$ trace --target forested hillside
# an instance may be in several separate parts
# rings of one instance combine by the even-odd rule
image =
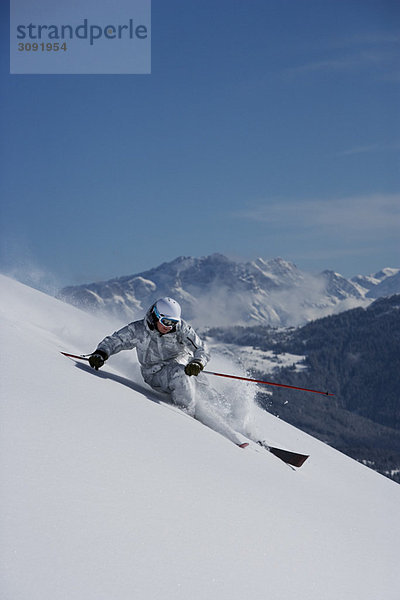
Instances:
[[[399,481],[400,453],[400,294],[387,298],[379,299],[366,309],[359,308],[312,322],[298,329],[277,330],[266,327],[215,329],[209,331],[208,335],[221,341],[273,351],[278,354],[286,352],[305,356],[304,365],[306,369],[282,368],[273,371],[274,380],[304,387],[311,387],[332,392],[334,397],[318,396],[302,392],[274,389],[272,396],[260,390],[259,401],[267,409],[352,456],[363,461]],[[258,370],[257,375],[267,375]]]

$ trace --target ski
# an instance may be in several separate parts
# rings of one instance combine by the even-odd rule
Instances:
[[[292,466],[300,468],[309,457],[309,455],[305,455],[290,451],[274,447],[267,445],[265,441],[258,441],[257,444],[261,446],[268,451],[280,459],[284,462]]]

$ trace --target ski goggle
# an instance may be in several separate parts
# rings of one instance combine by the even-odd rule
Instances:
[[[168,327],[172,327],[176,326],[179,322],[179,319],[174,319],[170,317],[162,316],[158,311],[156,306],[154,306],[153,311],[157,319],[163,326]]]

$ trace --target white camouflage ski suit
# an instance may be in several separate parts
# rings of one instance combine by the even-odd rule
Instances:
[[[142,375],[146,383],[156,390],[170,394],[173,402],[177,405],[186,409],[189,414],[239,445],[242,441],[238,434],[218,416],[212,405],[214,400],[218,404],[219,393],[211,387],[205,375],[201,373],[196,377],[186,375],[184,370],[186,365],[192,360],[197,360],[205,367],[210,357],[206,344],[200,338],[191,326],[182,320],[173,331],[165,334],[160,334],[157,329],[149,325],[149,312],[143,320],[134,321],[101,341],[96,349],[106,353],[108,357],[123,350],[128,350],[136,348]]]

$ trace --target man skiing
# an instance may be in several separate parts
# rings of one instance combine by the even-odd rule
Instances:
[[[190,325],[181,318],[181,307],[177,301],[169,297],[165,297],[158,300],[151,306],[142,320],[134,321],[101,341],[96,350],[89,356],[89,365],[98,370],[110,356],[119,352],[136,348],[143,378],[154,390],[170,394],[174,404],[183,408],[192,416],[223,435],[241,447],[249,445],[221,418],[214,406],[218,403],[218,392],[211,387],[202,371],[210,358],[207,346]]]

